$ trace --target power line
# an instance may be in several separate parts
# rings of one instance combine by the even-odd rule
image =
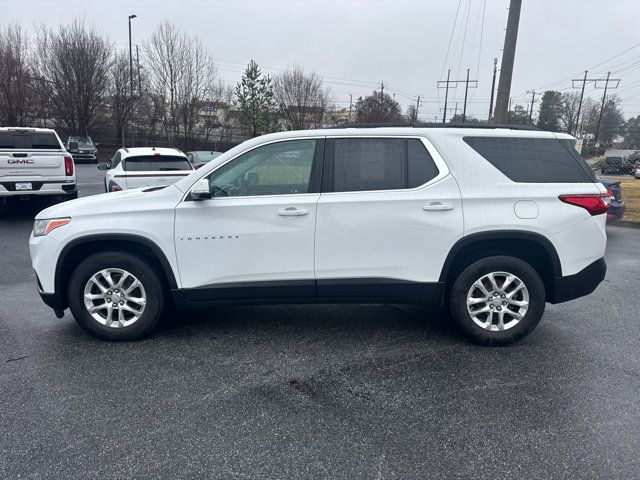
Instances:
[[[462,0],[459,0],[457,8],[451,33],[449,40],[447,49],[441,73],[440,78],[442,78],[447,62],[449,54],[452,41],[454,34],[458,16]]]

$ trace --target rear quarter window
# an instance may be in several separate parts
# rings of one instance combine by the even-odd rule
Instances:
[[[123,162],[124,171],[172,171],[193,170],[192,166],[187,158],[178,156],[165,156],[167,155],[157,156],[150,155],[146,156],[127,157]]]
[[[498,137],[463,137],[464,141],[479,154],[511,180],[515,182],[528,183],[591,183],[595,181],[595,176],[592,171],[573,147],[571,140],[562,140],[547,138]]]

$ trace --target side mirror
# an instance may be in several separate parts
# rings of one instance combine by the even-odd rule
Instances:
[[[209,182],[206,178],[198,180],[190,192],[190,197],[192,200],[199,201],[210,199],[212,198],[210,191]]]
[[[97,169],[100,170],[108,170],[111,168],[111,164],[109,163],[101,163],[97,165]]]

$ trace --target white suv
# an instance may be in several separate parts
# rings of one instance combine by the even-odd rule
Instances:
[[[124,147],[116,151],[110,162],[97,165],[99,170],[106,170],[104,183],[106,192],[112,192],[143,187],[167,185],[171,184],[190,174],[195,168],[184,153],[174,148],[139,147],[129,148]]]
[[[0,200],[5,200],[10,197],[49,198],[64,200],[77,198],[75,165],[72,156],[67,152],[55,131],[51,129],[14,127],[1,127],[0,132]]]
[[[470,338],[483,344],[505,344],[523,337],[538,324],[547,302],[560,303],[592,292],[605,276],[607,192],[573,148],[575,139],[565,134],[506,128],[443,128],[437,127],[351,128],[276,133],[246,141],[173,185],[89,197],[47,209],[38,214],[29,244],[42,298],[60,318],[68,306],[81,326],[102,339],[117,340],[138,338],[150,333],[169,304],[178,309],[197,307],[213,308],[222,303],[283,303],[324,302],[421,303],[438,307],[448,304],[455,324]]]

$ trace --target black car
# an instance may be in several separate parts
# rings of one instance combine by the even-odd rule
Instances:
[[[611,197],[611,201],[609,209],[607,213],[607,222],[608,224],[617,222],[623,218],[625,208],[625,204],[622,195],[621,181],[615,181],[600,179],[601,183],[607,188],[607,191]]]
[[[610,157],[605,158],[601,167],[601,174],[619,174],[624,173],[625,160],[621,157],[614,156]]]

